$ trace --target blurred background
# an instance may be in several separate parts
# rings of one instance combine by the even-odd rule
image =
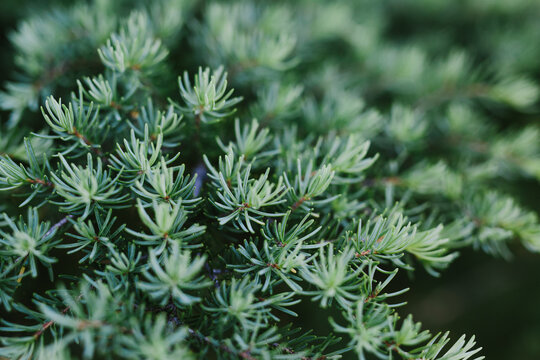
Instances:
[[[479,345],[484,347],[483,353],[487,359],[540,359],[540,256],[529,253],[520,247],[513,246],[514,257],[509,260],[492,257],[474,249],[464,249],[453,265],[438,278],[434,278],[419,268],[412,279],[403,272],[397,285],[411,287],[410,291],[402,297],[408,299],[408,304],[399,312],[410,313],[427,328],[435,332],[449,329],[455,337],[459,334],[476,334]],[[507,0],[503,1],[480,0],[476,1],[396,0],[385,2],[385,36],[392,38],[397,42],[422,41],[434,54],[447,52],[446,45],[450,42],[466,49],[475,56],[477,61],[508,61],[509,66],[518,66],[538,82],[540,73],[540,22],[538,1]],[[9,43],[8,34],[26,14],[58,4],[68,4],[72,1],[50,0],[1,0],[0,5],[0,84],[12,79],[7,77],[15,73],[13,50]],[[540,213],[540,188],[536,180],[520,180],[503,189],[516,195],[523,205]],[[509,125],[519,122],[539,122],[536,117],[525,114],[503,114],[501,121]],[[504,31],[504,42],[494,43],[492,29]],[[307,316],[315,323],[310,325],[316,326],[319,316]],[[432,16],[432,11],[437,13],[445,16]],[[478,43],[484,44],[485,48],[477,47]],[[488,6],[490,11],[479,11]],[[520,46],[529,50],[522,53]],[[521,19],[525,13],[527,20]],[[312,309],[303,309],[309,313]]]

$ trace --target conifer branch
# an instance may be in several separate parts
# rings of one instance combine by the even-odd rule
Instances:
[[[10,117],[0,129],[0,191],[0,313],[0,357],[14,358],[193,359],[213,356],[217,359],[336,359],[340,357],[481,360],[475,338],[462,336],[451,341],[448,333],[432,334],[402,312],[408,288],[400,288],[397,274],[425,271],[435,277],[454,264],[459,248],[467,246],[509,258],[519,244],[533,252],[540,252],[540,223],[538,214],[521,203],[523,179],[531,184],[540,179],[540,129],[524,120],[537,116],[540,90],[533,65],[540,54],[528,45],[536,35],[528,17],[519,16],[522,3],[500,6],[496,0],[484,5],[408,2],[399,10],[391,3],[234,1],[222,2],[159,0],[146,4],[106,1],[80,2],[36,13],[23,20],[9,38],[13,45],[5,56],[14,60],[18,75],[0,91],[0,108]],[[449,23],[448,13],[476,13],[480,25],[448,27],[435,47],[415,30]],[[318,313],[316,332],[304,319],[306,305],[327,309],[333,318]],[[396,27],[414,23],[408,35],[396,37]],[[466,32],[469,47],[453,50]],[[21,292],[32,294],[31,301],[20,301]],[[510,47],[521,56],[507,56]],[[48,286],[32,287],[46,279]]]

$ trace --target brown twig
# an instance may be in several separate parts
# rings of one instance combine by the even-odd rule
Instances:
[[[26,181],[32,184],[38,184],[49,187],[54,188],[54,183],[37,178],[36,179],[32,179],[28,178]]]
[[[103,151],[98,147],[94,146],[94,145],[89,139],[79,132],[78,131],[75,127],[73,127],[73,131],[71,134],[75,136],[80,139],[83,143],[91,148],[91,150],[95,152],[98,156],[103,157],[103,158],[106,162],[107,160],[104,156]]]
[[[38,331],[34,333],[33,338],[36,340],[50,327],[54,324],[54,321],[52,320],[48,320],[50,321],[45,322],[42,326]],[[70,307],[68,305],[67,307],[63,309],[61,313],[64,314],[66,314],[70,309]],[[82,294],[81,294],[77,297],[77,301],[78,301],[82,298]]]
[[[299,207],[306,201],[309,200],[308,198],[304,197],[302,197],[291,206],[291,211],[294,211]]]

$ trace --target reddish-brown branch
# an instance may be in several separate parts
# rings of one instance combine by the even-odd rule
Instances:
[[[34,339],[38,339],[41,334],[51,326],[55,323],[51,320],[49,321],[48,321],[44,324],[43,324],[41,329],[39,330],[33,335]],[[70,309],[68,308],[64,309],[66,310],[66,311]]]
[[[75,127],[73,127],[73,131],[71,134],[75,136],[79,139],[86,145],[90,147],[92,151],[96,153],[99,157],[100,156],[106,163],[107,159],[104,154],[100,147],[96,147],[88,138],[79,132],[78,131]]]
[[[398,353],[400,352],[400,344],[399,344],[394,341],[384,341],[385,346],[390,350],[395,352]],[[418,359],[415,358],[410,360],[420,360],[422,359]]]
[[[365,256],[371,253],[371,250],[369,249],[367,250],[365,250],[359,253],[357,252],[355,253],[355,257],[358,258],[364,256]],[[374,253],[376,253],[375,251]]]
[[[78,132],[78,130],[74,127],[73,126],[73,130],[72,134],[84,142],[86,145],[91,146],[93,145],[85,136]]]
[[[249,204],[245,202],[246,203],[244,203],[240,206],[237,208],[237,210],[242,211],[251,207],[250,206]]]
[[[115,109],[118,110],[122,109],[122,105],[119,104],[114,101],[111,101],[109,105],[110,107]]]
[[[38,184],[49,187],[54,188],[55,185],[52,182],[46,181],[42,179],[36,178],[37,179],[33,179],[28,178],[26,181],[33,184]]]
[[[299,207],[307,200],[309,200],[305,197],[303,197],[301,198],[291,206],[291,210],[294,211]]]
[[[366,303],[373,299],[377,297],[379,293],[377,292],[379,291],[374,291],[376,292],[372,292],[364,301],[364,303]]]
[[[52,320],[48,320],[50,321],[45,322],[39,330],[35,333],[34,332],[33,338],[36,340],[50,327],[54,324],[54,321]],[[66,314],[70,309],[70,307],[68,306],[62,310],[62,314]],[[78,296],[77,301],[81,299],[82,298],[82,294]]]

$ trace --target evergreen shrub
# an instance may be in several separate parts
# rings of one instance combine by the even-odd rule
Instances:
[[[353,358],[459,360],[483,358],[474,336],[429,332],[400,308],[408,293],[393,282],[398,272],[426,271],[435,276],[446,270],[463,247],[473,247],[497,256],[510,257],[512,248],[523,246],[534,253],[540,251],[540,226],[537,214],[519,203],[516,186],[521,179],[540,180],[540,131],[538,125],[538,46],[538,5],[525,1],[488,0],[442,1],[198,1],[192,0],[120,1],[97,0],[49,7],[32,13],[9,34],[16,69],[1,91],[0,188],[2,198],[0,228],[0,358],[17,359],[322,359]],[[302,317],[319,317],[326,330],[302,328]],[[464,37],[459,28],[477,22],[480,28]],[[429,32],[430,24],[448,24],[448,32]],[[505,30],[518,20],[524,29],[519,33]],[[302,311],[311,305],[322,311]]]

